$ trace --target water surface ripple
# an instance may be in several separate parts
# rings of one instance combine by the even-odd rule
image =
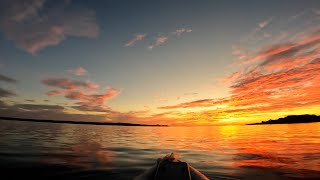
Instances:
[[[63,124],[37,123],[33,122],[0,121],[0,166],[4,177],[15,178],[22,175],[27,178],[78,179],[131,179],[154,164],[156,159],[172,152],[178,152],[181,158],[197,168],[212,179],[316,179],[320,177],[320,123],[280,125],[228,126],[174,127],[140,127],[106,126]]]

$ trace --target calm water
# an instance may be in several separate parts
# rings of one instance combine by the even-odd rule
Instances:
[[[181,158],[200,170],[211,179],[283,179],[320,178],[320,123],[281,125],[247,126],[183,127],[131,127],[82,125],[0,121],[0,164],[3,177],[23,175],[27,177],[42,177],[58,179],[131,179],[154,164],[157,158],[161,157],[171,152],[178,152]]]

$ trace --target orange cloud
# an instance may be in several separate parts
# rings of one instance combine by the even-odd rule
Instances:
[[[50,78],[42,81],[43,84],[50,87],[58,88],[60,90],[52,90],[46,93],[48,96],[52,96],[63,95],[67,99],[77,101],[76,106],[72,106],[72,108],[82,111],[108,112],[112,110],[104,105],[106,101],[117,96],[121,93],[122,90],[111,87],[107,88],[104,93],[100,94],[92,94],[99,86],[99,85],[91,82],[87,82],[77,81],[69,79],[63,78]]]
[[[209,107],[220,104],[224,103],[228,101],[227,99],[204,99],[200,100],[190,102],[182,103],[181,103],[177,105],[169,106],[164,106],[158,108],[160,109],[171,109],[182,108],[186,108],[203,107]]]
[[[99,86],[98,84],[92,83],[88,81],[88,82],[77,81],[65,78],[49,78],[47,79],[42,80],[42,81],[43,84],[49,86],[49,87],[53,87],[62,89],[67,90],[71,90],[81,88],[89,90],[94,90],[98,88]]]
[[[57,90],[53,90],[46,93],[48,96],[54,96],[59,95],[65,93],[62,91]]]
[[[194,121],[195,124],[197,119],[202,119],[202,123],[210,123],[218,121],[222,122],[228,119],[239,120],[245,118],[249,118],[258,117],[262,114],[273,112],[273,113],[290,112],[290,110],[307,109],[313,107],[320,107],[320,40],[319,31],[315,31],[307,36],[296,41],[286,44],[275,44],[264,49],[257,54],[245,69],[236,72],[226,77],[223,81],[230,83],[230,96],[225,98],[215,99],[205,99],[189,102],[182,103],[170,106],[164,106],[157,108],[163,110],[168,109],[191,108],[208,107],[214,107],[221,104],[221,108],[215,108],[211,110],[205,110],[194,112],[185,112],[180,114],[180,120],[186,122]],[[314,113],[320,113],[319,111]]]
[[[247,64],[258,63],[262,61],[264,61],[264,63],[268,63],[268,61],[270,61],[280,59],[283,57],[289,57],[292,55],[296,55],[296,52],[301,52],[305,51],[309,48],[308,47],[312,48],[316,48],[320,41],[320,30],[317,30],[310,34],[297,40],[297,42],[291,42],[283,44],[277,44],[270,46],[267,47],[263,49],[257,53],[252,57],[240,62],[240,64]]]
[[[65,96],[67,99],[74,100],[78,100],[85,101],[85,103],[91,104],[102,105],[106,100],[110,99],[119,95],[121,91],[120,90],[115,88],[110,87],[106,89],[105,93],[101,94],[91,94],[89,95],[79,91],[75,91],[67,92]]]

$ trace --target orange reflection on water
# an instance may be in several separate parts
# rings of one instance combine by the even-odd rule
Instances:
[[[300,171],[304,170],[313,171],[320,171],[320,160],[319,156],[320,152],[320,123],[313,123],[309,124],[272,125],[240,126],[211,126],[179,127],[122,127],[100,126],[80,126],[84,130],[75,130],[66,134],[73,134],[72,139],[77,146],[73,146],[72,152],[80,156],[75,158],[67,159],[67,163],[79,165],[89,164],[84,168],[91,168],[95,165],[89,162],[95,162],[103,167],[107,167],[110,162],[115,162],[119,161],[123,166],[127,163],[136,163],[151,159],[151,161],[173,151],[180,153],[182,159],[196,166],[201,165],[204,167],[221,167],[217,171],[223,171],[227,174],[243,173],[241,168],[260,168],[283,169],[295,171]],[[67,138],[62,140],[68,142]],[[68,131],[71,131],[69,126]]]
[[[67,163],[74,166],[81,167],[87,169],[92,169],[107,168],[109,164],[112,160],[111,158],[110,151],[107,151],[103,149],[102,145],[96,142],[89,142],[91,143],[86,143],[80,144],[73,146],[71,152],[75,153],[74,155],[64,159]]]
[[[61,144],[65,144],[65,148],[61,150],[66,153],[61,156],[54,157],[61,163],[76,167],[78,167],[89,170],[96,169],[107,169],[112,161],[112,151],[108,151],[106,146],[103,145],[101,141],[103,134],[95,132],[95,129],[90,129],[95,126],[75,126],[66,124],[66,125],[61,126],[60,133],[65,135],[63,136],[59,136],[58,140],[59,140]]]
[[[219,126],[197,127],[179,127],[157,128],[150,129],[150,132],[143,131],[149,136],[139,134],[138,136],[144,137],[147,142],[149,138],[155,135],[157,139],[152,140],[154,146],[158,148],[166,148],[179,151],[183,150],[210,153],[216,153],[224,156],[223,161],[231,166],[242,167],[281,168],[296,170],[301,169],[320,171],[320,160],[319,156],[320,152],[320,123],[314,124],[269,125],[251,126]],[[210,162],[216,162],[212,158]]]
[[[238,150],[233,152],[235,160],[232,165],[240,167],[254,167],[277,168],[282,168],[295,170],[298,169],[305,169],[319,171],[320,169],[320,161],[319,156],[320,140],[319,138],[309,137],[314,135],[319,137],[320,123],[316,124],[283,125],[272,125],[250,126],[241,127],[239,126],[229,126],[219,127],[220,133],[227,142],[229,146]]]

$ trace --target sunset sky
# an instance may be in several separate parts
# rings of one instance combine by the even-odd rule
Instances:
[[[29,0],[28,2],[20,0],[1,0],[0,6],[0,116],[48,119],[88,121],[102,121],[157,124],[186,125],[209,125],[242,124],[277,118],[293,114],[320,114],[320,0],[243,1],[183,0],[160,0],[156,1],[134,0]]]

